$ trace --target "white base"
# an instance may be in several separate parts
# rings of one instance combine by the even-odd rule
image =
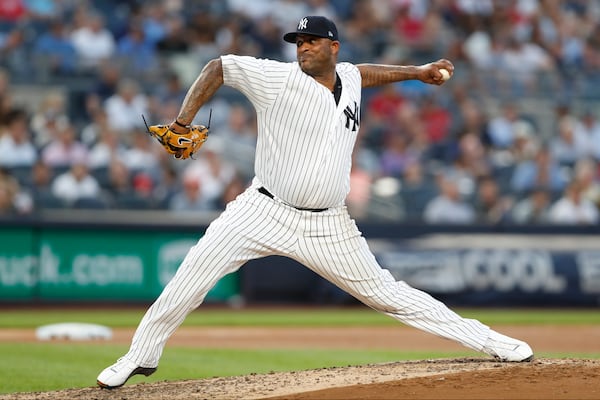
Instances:
[[[99,339],[108,340],[112,338],[112,330],[105,326],[95,324],[70,322],[71,323],[59,323],[46,325],[36,328],[36,336],[38,340],[51,340],[56,339],[79,340],[94,340]]]

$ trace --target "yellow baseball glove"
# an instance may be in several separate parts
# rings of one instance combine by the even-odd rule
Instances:
[[[186,126],[176,121],[170,125],[154,125],[150,126],[146,125],[149,134],[158,140],[168,153],[179,159],[187,159],[197,152],[208,138],[209,128],[203,125],[196,125]]]

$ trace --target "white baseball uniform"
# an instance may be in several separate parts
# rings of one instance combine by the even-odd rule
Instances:
[[[336,68],[342,87],[338,105],[331,91],[303,72],[297,62],[287,63],[240,56],[228,55],[222,57],[224,84],[237,89],[246,95],[256,109],[258,124],[258,137],[255,166],[256,175],[250,187],[229,204],[221,215],[211,223],[203,237],[190,250],[175,275],[141,321],[126,357],[141,367],[156,367],[166,342],[187,315],[201,304],[205,296],[221,277],[235,271],[249,260],[271,255],[287,256],[301,263],[357,298],[365,304],[406,324],[445,338],[451,339],[480,352],[490,333],[490,328],[478,321],[461,317],[427,294],[393,278],[388,270],[381,268],[345,207],[344,200],[348,193],[352,153],[359,126],[359,107],[361,100],[361,74],[355,65],[340,62]],[[324,209],[316,211],[302,210],[297,208]]]

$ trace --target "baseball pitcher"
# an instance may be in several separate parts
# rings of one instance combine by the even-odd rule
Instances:
[[[435,85],[443,84],[453,70],[453,63],[444,59],[418,66],[355,64],[337,61],[340,44],[335,24],[323,16],[307,16],[299,21],[296,30],[284,35],[284,40],[296,46],[298,61],[289,63],[236,55],[225,55],[209,61],[188,91],[176,119],[169,126],[149,128],[173,156],[184,158],[199,150],[206,137],[207,129],[189,126],[199,110],[223,84],[243,92],[256,109],[258,130],[254,179],[249,187],[226,207],[225,211],[211,223],[203,237],[190,250],[173,278],[146,313],[135,332],[129,351],[115,363],[100,373],[96,382],[103,388],[120,387],[134,374],[151,375],[156,369],[166,342],[189,313],[199,306],[208,292],[224,275],[234,272],[249,260],[272,255],[283,255],[296,260],[374,309],[410,326],[451,340],[504,361],[530,361],[533,357],[532,349],[525,342],[502,335],[476,320],[463,318],[429,295],[393,278],[389,271],[380,266],[344,205],[349,188],[352,153],[360,126],[361,89],[406,80],[416,80]]]

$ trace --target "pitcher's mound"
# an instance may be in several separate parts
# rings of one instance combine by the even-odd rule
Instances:
[[[400,362],[370,365],[329,368],[301,371],[171,382],[132,384],[113,390],[106,390],[95,387],[39,393],[23,393],[1,396],[0,399],[23,400],[94,399],[98,400],[119,399],[137,400],[188,399],[235,400],[244,399],[342,399],[346,400],[393,399],[579,399],[600,399],[600,360],[564,359],[539,359],[529,363],[502,363],[487,359],[468,358]]]

